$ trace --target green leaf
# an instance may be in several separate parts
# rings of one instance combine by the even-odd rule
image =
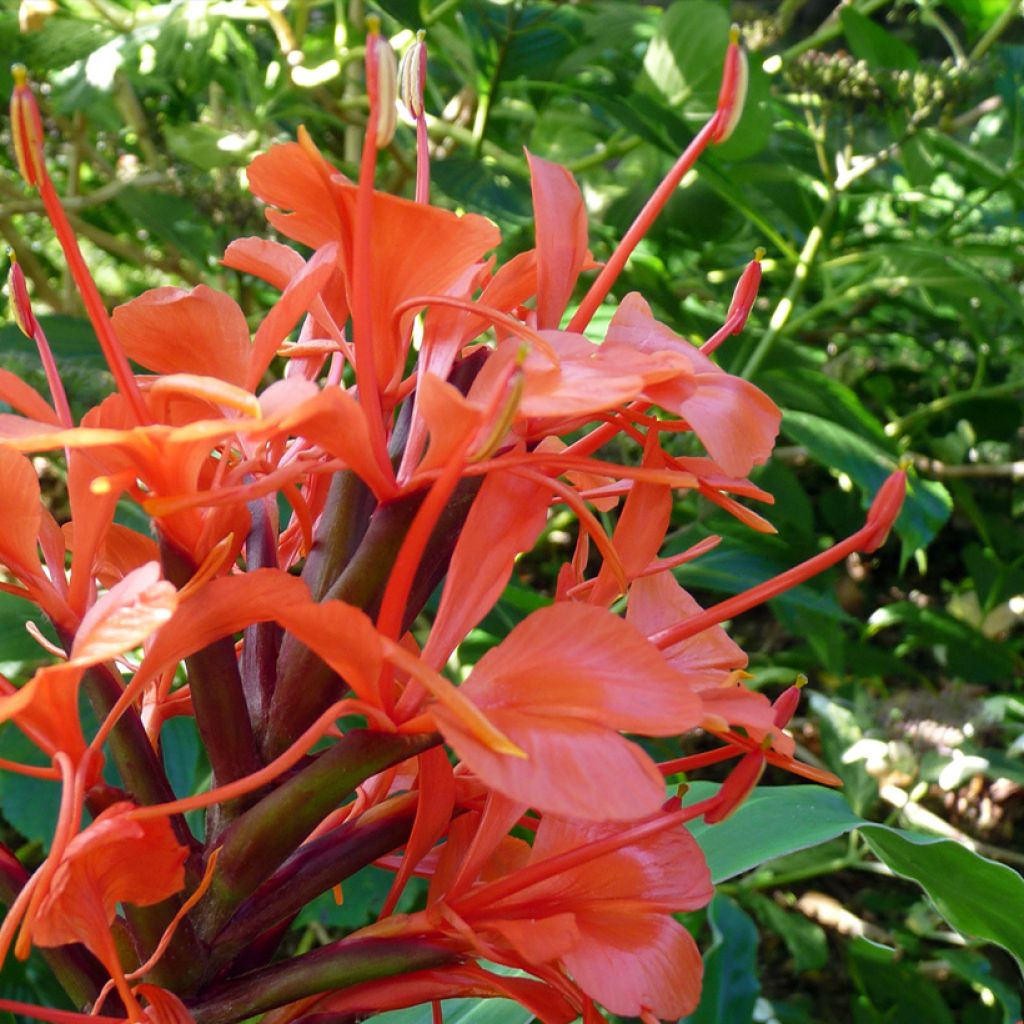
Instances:
[[[31,621],[40,626],[49,638],[56,640],[55,634],[37,605],[25,599],[0,591],[0,635],[4,639],[0,648],[0,665],[5,665],[8,674],[16,674],[21,666],[46,661],[45,652],[26,630],[26,624]]]
[[[726,542],[682,568],[678,574],[681,583],[688,589],[704,589],[734,594],[775,576],[793,566],[794,558],[786,545],[772,538],[730,535]],[[812,584],[802,584],[786,592],[772,602],[773,606],[824,614],[834,621],[848,619],[829,589],[820,589]],[[677,553],[697,538],[689,537],[684,541],[668,545],[667,554]]]
[[[711,827],[697,820],[689,828],[704,852],[715,883],[737,876],[769,860],[824,843],[857,827],[874,852],[893,872],[918,883],[950,925],[967,936],[993,942],[1008,950],[1024,971],[1024,878],[1008,867],[982,857],[957,842],[914,833],[866,821],[854,814],[839,793],[819,787],[800,785],[757,789],[729,819]],[[704,798],[716,791],[712,783],[696,783],[687,792],[687,804]]]
[[[683,111],[686,117],[695,124],[703,123],[716,108],[729,32],[730,19],[724,7],[709,0],[678,0],[666,9],[645,54],[644,71],[647,83],[660,93],[671,111]],[[761,151],[768,142],[772,127],[768,104],[770,89],[769,78],[755,62],[750,62],[747,95],[742,116],[732,137],[717,150],[718,158],[726,160],[745,159]]]
[[[945,0],[945,4],[953,10],[973,29],[979,33],[990,27],[1006,9],[1008,0]]]
[[[991,993],[1002,1007],[1002,1018],[999,1024],[1019,1024],[1022,1013],[1022,1003],[1020,993],[1004,980],[994,976],[992,964],[987,958],[976,952],[965,950],[945,950],[942,957],[957,975],[969,982],[976,991]]]
[[[666,9],[644,57],[644,73],[672,108],[684,108],[705,118],[715,109],[730,24],[729,16],[722,6],[709,0],[678,0]]]
[[[35,778],[12,772],[4,772],[0,777],[0,814],[26,839],[39,841],[44,851],[49,849],[60,808],[61,784],[56,781]],[[47,760],[27,737],[9,722],[0,727],[0,757],[22,764],[45,765]]]
[[[981,857],[957,842],[917,834],[880,825],[866,823],[859,829],[875,854],[895,873],[916,882],[925,890],[939,912],[951,926],[965,935],[997,943],[1010,952],[1024,971],[1024,878],[1007,866]]]
[[[166,772],[174,793],[181,798],[195,793],[199,766],[199,739],[194,719],[187,717],[175,717],[166,722],[160,732],[160,743]]]
[[[827,937],[823,928],[800,913],[787,910],[771,899],[759,893],[744,894],[744,901],[763,925],[780,936],[794,961],[794,969],[796,973],[819,970],[828,962],[829,952]]]
[[[872,1018],[892,1024],[919,1024],[922,1020],[932,1024],[954,1024],[953,1016],[932,982],[921,975],[915,965],[904,963],[897,959],[897,952],[858,937],[850,945],[851,974],[864,999],[877,1016]]]
[[[823,373],[818,369],[788,368],[784,370],[770,370],[758,376],[758,383],[780,407],[809,413],[828,419],[886,450],[895,451],[892,440],[886,436],[883,425],[865,406],[855,391],[844,383]]]
[[[865,509],[889,475],[897,468],[897,461],[893,454],[880,444],[824,417],[795,410],[783,410],[782,431],[794,441],[804,447],[816,462],[838,472],[845,473],[861,490]],[[938,482],[912,478],[895,530],[904,542],[903,555],[904,560],[915,550],[927,546],[949,518],[952,510],[952,501],[946,488]]]
[[[843,5],[840,14],[843,29],[852,51],[857,57],[876,67],[899,70],[916,68],[918,64],[917,54],[912,48],[871,20],[848,5]]]
[[[197,121],[185,124],[164,126],[164,135],[171,152],[180,159],[189,162],[203,170],[211,170],[224,167],[245,165],[249,162],[259,141],[258,133],[254,131],[243,133],[236,131],[226,131]]]
[[[949,614],[941,608],[921,607],[910,601],[899,601],[876,610],[869,620],[869,634],[873,635],[885,628],[899,627],[905,637],[897,653],[905,653],[914,649],[924,647],[932,649],[951,673],[972,682],[993,683],[1013,678],[1016,670],[1015,660],[1007,645],[989,639],[972,625]]]
[[[736,903],[721,894],[716,894],[708,909],[708,920],[712,930],[713,941],[704,954],[704,973],[700,1004],[696,1012],[682,1019],[688,1024],[719,1024],[725,1022],[740,1024],[751,1021],[760,988],[757,973],[757,930],[752,920]]]
[[[744,873],[770,860],[824,843],[855,828],[863,820],[854,814],[841,794],[819,786],[797,785],[782,787],[758,787],[735,813],[717,825],[709,826],[700,821],[693,822],[688,827],[704,851],[715,884]],[[709,783],[694,783],[684,802],[693,803],[710,795],[718,788]]]

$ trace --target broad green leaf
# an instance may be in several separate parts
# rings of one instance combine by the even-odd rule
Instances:
[[[914,964],[901,962],[896,951],[870,942],[858,936],[850,944],[850,964],[852,977],[868,1007],[875,1013],[874,1019],[892,1024],[918,1024],[924,1020],[932,1024],[954,1024],[954,1018],[933,983],[921,975]]]
[[[953,616],[938,607],[920,607],[912,601],[900,601],[884,606],[873,613],[869,621],[869,634],[873,635],[886,628],[899,628],[904,636],[899,653],[923,647],[930,648],[937,653],[953,673],[972,682],[991,683],[1011,680],[1016,674],[1015,658],[1007,645],[988,638],[971,624]]]
[[[160,732],[160,745],[167,777],[176,795],[180,797],[191,795],[195,792],[199,765],[199,738],[194,718],[179,716],[171,719],[164,724]]]
[[[682,586],[696,591],[708,590],[734,594],[767,580],[790,568],[798,558],[783,544],[772,538],[729,535],[722,544],[693,562],[686,564],[677,574]],[[847,619],[831,591],[811,584],[803,584],[786,592],[773,601],[772,605],[824,614],[835,622]],[[695,541],[696,537],[689,537],[684,541],[668,545],[667,554],[676,553]]]
[[[723,822],[710,827],[699,820],[688,826],[705,853],[713,881],[718,883],[744,873],[766,862],[793,852],[816,846],[850,831],[862,821],[851,809],[840,793],[819,786],[797,785],[781,787],[758,787],[738,810]],[[717,787],[709,783],[694,783],[684,802],[692,803],[711,795]]]
[[[950,925],[965,935],[997,943],[1010,952],[1024,971],[1024,878],[1010,867],[982,857],[957,842],[917,834],[884,826],[866,823],[859,829],[875,854],[895,873],[918,883]]]
[[[727,44],[730,22],[728,14],[722,6],[709,0],[678,0],[666,9],[644,57],[644,72],[669,105],[677,109],[684,108],[703,117],[707,116],[714,110],[720,84],[721,68]]]
[[[731,878],[775,858],[824,843],[857,827],[876,855],[894,872],[919,884],[949,924],[966,935],[995,943],[1010,952],[1024,971],[1024,879],[1011,868],[982,857],[956,842],[868,822],[853,813],[840,793],[819,787],[798,785],[755,789],[749,799],[730,817],[714,827],[697,821],[689,827],[704,851],[715,883]],[[716,791],[712,784],[696,783],[687,792],[686,803],[696,802]]]
[[[804,447],[815,461],[833,470],[843,473],[858,486],[863,496],[863,504],[866,508],[885,480],[897,467],[897,460],[885,447],[821,416],[794,410],[784,410],[782,428],[785,434]],[[952,500],[944,486],[934,481],[912,479],[895,530],[904,542],[904,558],[912,551],[927,546],[948,519],[952,509]]]
[[[981,32],[988,28],[1005,12],[1008,0],[945,0],[946,5],[956,12],[976,32]]]
[[[800,913],[788,910],[771,899],[759,893],[750,893],[743,896],[743,903],[750,908],[761,924],[781,937],[794,961],[794,969],[797,974],[821,969],[828,962],[829,950],[827,938],[823,928]]]
[[[648,82],[660,93],[668,107],[675,112],[681,110],[696,124],[702,123],[715,110],[728,38],[730,19],[724,7],[709,0],[678,0],[666,9],[645,54],[644,71]],[[748,91],[743,113],[733,135],[720,149],[719,156],[727,161],[748,158],[763,149],[771,133],[771,118],[768,111],[769,78],[752,60],[749,70]]]
[[[31,664],[47,661],[49,657],[26,630],[27,622],[35,622],[49,638],[56,639],[52,629],[36,604],[11,594],[0,592],[0,665],[5,665],[8,673],[12,672],[11,666],[18,663]]]
[[[716,894],[708,909],[708,919],[712,932],[712,942],[704,954],[704,972],[700,1004],[696,1012],[682,1019],[688,1024],[719,1024],[727,1021],[731,1024],[742,1024],[751,1021],[760,988],[757,972],[757,930],[752,920],[736,903],[721,894]]]
[[[164,135],[171,152],[180,159],[190,163],[203,170],[210,170],[232,166],[243,166],[249,162],[259,141],[258,133],[254,131],[243,133],[236,131],[227,131],[199,122],[165,126]]]
[[[998,1024],[1019,1024],[1022,1012],[1021,992],[993,974],[993,966],[989,959],[978,953],[966,950],[945,950],[942,957],[950,966],[955,974],[967,980],[977,992],[992,994],[1002,1009],[1002,1019]]]
[[[758,376],[757,382],[782,408],[800,411],[829,419],[867,440],[872,441],[880,448],[895,453],[893,441],[885,435],[883,425],[864,405],[861,399],[851,387],[817,369],[786,368],[785,370],[770,370]]]
[[[863,732],[854,711],[844,703],[819,692],[811,692],[809,696],[810,705],[816,717],[820,731],[824,759],[829,769],[841,778],[844,784],[843,794],[856,813],[865,813],[878,797],[878,782],[866,771],[862,761],[844,762],[844,753],[863,737]]]
[[[858,57],[874,67],[902,70],[915,68],[918,63],[917,55],[913,49],[898,38],[849,5],[844,5],[840,12],[843,29],[852,51]]]
[[[39,841],[45,851],[49,849],[60,808],[61,784],[57,781],[38,779],[5,770],[0,776],[0,814],[26,839]],[[27,737],[11,723],[0,724],[0,757],[18,763],[44,766],[48,761]]]

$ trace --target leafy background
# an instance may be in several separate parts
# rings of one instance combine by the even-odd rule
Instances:
[[[574,169],[592,213],[591,247],[604,257],[714,103],[728,24],[738,21],[751,54],[750,96],[737,134],[689,175],[615,289],[642,291],[661,318],[699,342],[720,324],[737,276],[757,245],[768,250],[761,294],[745,333],[719,350],[722,366],[753,379],[785,409],[780,449],[755,479],[775,496],[773,537],[754,533],[700,500],[679,501],[667,554],[715,532],[726,541],[679,575],[704,602],[749,587],[858,527],[873,490],[897,464],[913,467],[911,492],[891,545],[800,588],[732,626],[751,658],[755,684],[772,693],[805,672],[811,685],[795,734],[806,752],[845,779],[843,795],[788,785],[762,792],[732,820],[700,836],[721,886],[708,912],[688,919],[706,951],[707,994],[693,1021],[1007,1022],[1020,1018],[1020,982],[1024,793],[1022,437],[1024,30],[1018,4],[994,0],[854,0],[839,7],[813,0],[675,3],[430,0],[165,3],[28,0],[0,11],[0,91],[10,92],[9,63],[20,59],[41,85],[54,172],[101,288],[112,304],[155,285],[209,283],[230,291],[255,318],[269,296],[216,261],[232,237],[265,231],[261,211],[243,187],[246,161],[304,124],[333,160],[352,171],[365,115],[360,65],[364,13],[377,12],[399,49],[426,27],[431,55],[428,90],[435,202],[486,213],[501,225],[509,253],[533,242],[524,148]],[[0,166],[0,233],[23,265],[78,413],[100,398],[110,384],[58,251],[10,163]],[[543,598],[572,539],[568,518],[556,518],[497,609],[461,650],[466,665]],[[3,837],[29,862],[41,856],[54,801],[47,785],[11,776],[0,783]],[[372,870],[354,879],[340,908],[327,895],[299,918],[292,944],[303,949],[365,922],[385,880]],[[31,610],[0,594],[3,671],[23,678],[40,652],[23,630]],[[190,726],[175,723],[164,752],[179,792],[203,786],[208,771]],[[2,992],[64,1006],[40,961],[7,964],[0,978]],[[412,132],[403,125],[382,161],[382,184],[408,194],[414,174]],[[0,364],[44,386],[31,346],[9,322],[0,326]],[[462,1024],[512,1024],[523,1016],[513,1005],[464,1002],[446,1008]],[[63,503],[59,468],[39,462],[57,515]],[[14,731],[1,730],[0,754],[25,756]]]

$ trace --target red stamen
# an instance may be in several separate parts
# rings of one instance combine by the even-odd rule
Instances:
[[[755,252],[754,258],[745,268],[735,288],[724,325],[699,348],[704,355],[712,353],[728,336],[739,334],[745,326],[754,302],[756,300],[762,276],[761,262],[765,252],[763,248],[758,248]]]
[[[380,469],[388,480],[394,480],[394,473],[388,457],[380,389],[375,358],[375,343],[385,343],[387,339],[374,339],[372,324],[372,212],[377,153],[378,127],[382,120],[381,95],[379,18],[367,18],[369,30],[367,37],[365,67],[370,108],[363,148],[357,194],[353,244],[352,289],[352,312],[355,359],[355,371],[359,401],[366,417],[372,447]]]
[[[27,183],[38,189],[48,216],[59,240],[106,360],[118,388],[139,424],[150,423],[150,417],[123,349],[117,337],[109,316],[85,262],[72,229],[45,166],[43,159],[41,123],[37,103],[29,85],[24,67],[19,65],[14,68],[15,86],[11,103],[12,128],[19,167]]]
[[[732,618],[781,594],[843,560],[855,551],[873,552],[882,544],[898,514],[904,496],[906,477],[904,472],[898,471],[889,477],[880,489],[870,509],[865,526],[861,530],[823,552],[763,583],[713,606],[698,614],[660,631],[649,637],[650,641],[662,649],[694,636],[713,625]]]

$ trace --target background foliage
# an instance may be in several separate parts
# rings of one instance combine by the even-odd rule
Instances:
[[[751,52],[751,95],[738,133],[690,175],[620,281],[619,294],[638,288],[674,328],[699,341],[719,325],[737,276],[757,245],[768,250],[761,296],[745,333],[719,350],[722,366],[756,380],[784,410],[782,447],[756,480],[775,495],[773,535],[757,534],[695,498],[680,503],[668,554],[714,532],[726,541],[679,575],[706,602],[772,575],[855,528],[878,483],[902,460],[916,469],[896,544],[794,592],[734,626],[758,685],[772,688],[806,672],[812,693],[797,738],[846,782],[844,798],[791,786],[747,807],[765,843],[747,863],[715,861],[728,847],[728,823],[702,837],[721,889],[705,918],[691,921],[706,948],[707,994],[693,1021],[1014,1022],[1021,1014],[1018,971],[1004,948],[1024,955],[1020,823],[1024,813],[1024,687],[1021,682],[1024,569],[1022,417],[1024,36],[1019,4],[996,0],[857,0],[835,8],[818,0],[734,3],[682,0],[673,3],[441,0],[143,3],[109,0],[27,0],[0,15],[0,92],[10,93],[7,64],[20,59],[42,85],[57,179],[100,285],[113,304],[154,285],[207,283],[229,290],[249,312],[265,304],[258,286],[216,262],[230,239],[267,230],[243,183],[247,160],[303,123],[334,161],[353,171],[364,113],[360,64],[363,13],[376,11],[399,49],[425,26],[431,55],[428,95],[435,195],[441,203],[485,213],[502,225],[509,252],[533,244],[524,148],[572,168],[591,206],[594,256],[603,257],[714,103],[728,23],[738,21]],[[8,162],[0,168],[0,234],[20,259],[79,412],[109,389],[99,352],[39,211]],[[557,519],[492,617],[461,651],[468,664],[553,587],[548,557],[573,537]],[[298,919],[293,943],[304,948],[366,922],[386,880],[373,870],[358,878],[341,907],[322,899]],[[45,784],[9,777],[0,792],[4,836],[32,859],[54,810]],[[28,610],[0,594],[1,670],[23,676],[40,651],[22,630]],[[194,734],[184,722],[165,753],[182,791],[203,786],[207,770]],[[0,363],[44,387],[31,346],[9,322],[0,327]],[[5,967],[0,989],[60,1005],[39,963]],[[401,128],[381,167],[388,189],[410,192],[413,133]],[[992,861],[958,860],[961,848],[945,841],[923,845],[868,821],[964,840]],[[452,1016],[511,1023],[516,1009],[453,1005]],[[2,756],[23,757],[14,731],[0,731]],[[62,481],[44,464],[58,516]]]

